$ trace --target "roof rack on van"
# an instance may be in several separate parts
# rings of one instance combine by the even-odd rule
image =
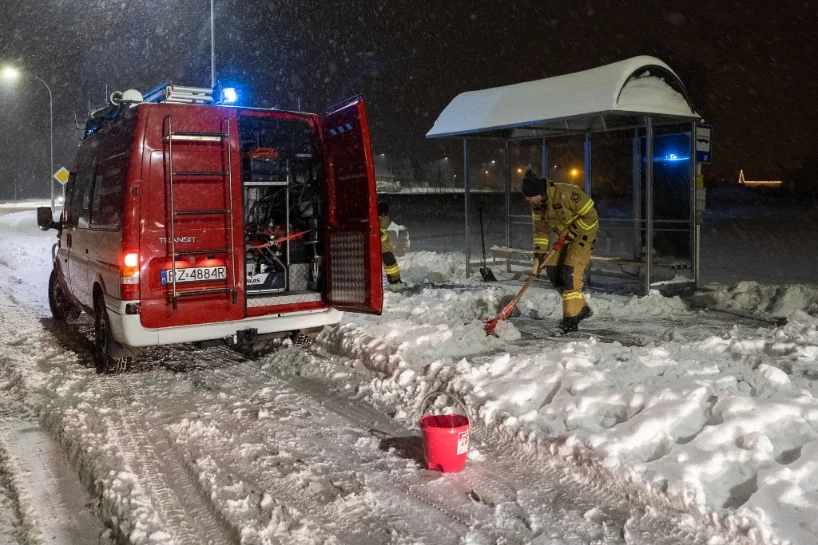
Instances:
[[[173,82],[166,82],[144,94],[143,102],[157,103],[161,102],[170,103],[197,104],[211,104],[214,102],[213,97],[213,90],[209,88],[190,87],[174,85]]]
[[[212,89],[208,88],[191,87],[174,85],[171,80],[162,84],[142,95],[134,90],[112,93],[108,104],[104,107],[90,112],[85,129],[85,136],[89,136],[116,119],[121,117],[125,108],[141,103],[207,104],[211,104],[215,102],[213,98],[214,93]]]

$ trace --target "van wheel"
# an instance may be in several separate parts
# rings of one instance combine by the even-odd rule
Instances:
[[[298,348],[305,348],[311,346],[315,341],[318,335],[318,332],[309,330],[299,330],[293,332],[291,336],[292,341],[294,346]]]
[[[110,355],[114,345],[117,341],[113,338],[111,329],[110,320],[105,305],[103,296],[99,295],[95,302],[95,312],[94,329],[95,337],[94,360],[97,373],[103,373],[114,374],[124,372],[128,370],[131,364],[132,358],[114,358]]]
[[[81,312],[79,308],[71,302],[60,283],[58,270],[54,267],[50,275],[48,287],[48,297],[50,310],[54,319],[61,322],[65,322],[77,318]]]

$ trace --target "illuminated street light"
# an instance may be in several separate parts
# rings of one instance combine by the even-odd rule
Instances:
[[[48,176],[51,192],[51,205],[52,215],[55,211],[55,201],[54,180],[52,176],[54,174],[53,157],[53,99],[50,87],[43,79],[33,74],[26,72],[22,72],[8,65],[2,70],[3,78],[10,81],[14,80],[21,75],[26,75],[34,78],[44,84],[48,92],[49,98],[49,115],[50,155],[50,170]]]
[[[570,172],[571,177],[573,178],[577,176],[579,172],[578,169],[574,168],[572,168]]]
[[[522,169],[523,168],[517,168],[517,173],[521,174],[523,172]]]

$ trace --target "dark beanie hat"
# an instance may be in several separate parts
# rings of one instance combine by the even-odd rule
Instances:
[[[545,186],[542,179],[538,178],[532,171],[527,171],[525,174],[521,184],[521,191],[525,197],[531,197],[543,194]]]

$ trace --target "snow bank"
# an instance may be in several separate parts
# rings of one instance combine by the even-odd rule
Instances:
[[[485,427],[529,441],[545,441],[560,456],[592,460],[615,476],[643,483],[645,487],[693,509],[727,515],[728,524],[740,527],[760,542],[812,543],[818,517],[818,482],[813,469],[818,461],[818,386],[811,384],[818,351],[818,324],[801,321],[782,327],[759,328],[763,323],[738,326],[731,317],[691,312],[680,299],[660,296],[632,297],[592,294],[589,300],[596,313],[587,327],[614,327],[638,335],[654,320],[678,324],[643,347],[624,347],[595,340],[539,341],[520,331],[512,318],[498,327],[498,337],[484,335],[482,328],[514,291],[514,286],[464,281],[459,256],[419,253],[399,260],[407,278],[427,278],[433,272],[466,285],[412,290],[406,295],[387,294],[383,317],[346,316],[342,326],[327,329],[318,340],[331,351],[348,355],[383,374],[364,388],[373,402],[399,405],[398,414],[414,417],[419,401],[427,391],[444,389],[460,394]],[[805,286],[764,286],[746,282],[714,292],[720,303],[743,311],[811,318],[806,312],[815,304],[818,289]],[[560,298],[544,285],[534,285],[520,305],[521,315],[544,319],[542,328],[560,316]]]
[[[750,281],[744,281],[731,286],[713,285],[708,287],[712,290],[707,295],[718,307],[748,312],[755,314],[789,318],[797,320],[808,319],[805,314],[814,317],[818,316],[818,285],[765,285]]]

